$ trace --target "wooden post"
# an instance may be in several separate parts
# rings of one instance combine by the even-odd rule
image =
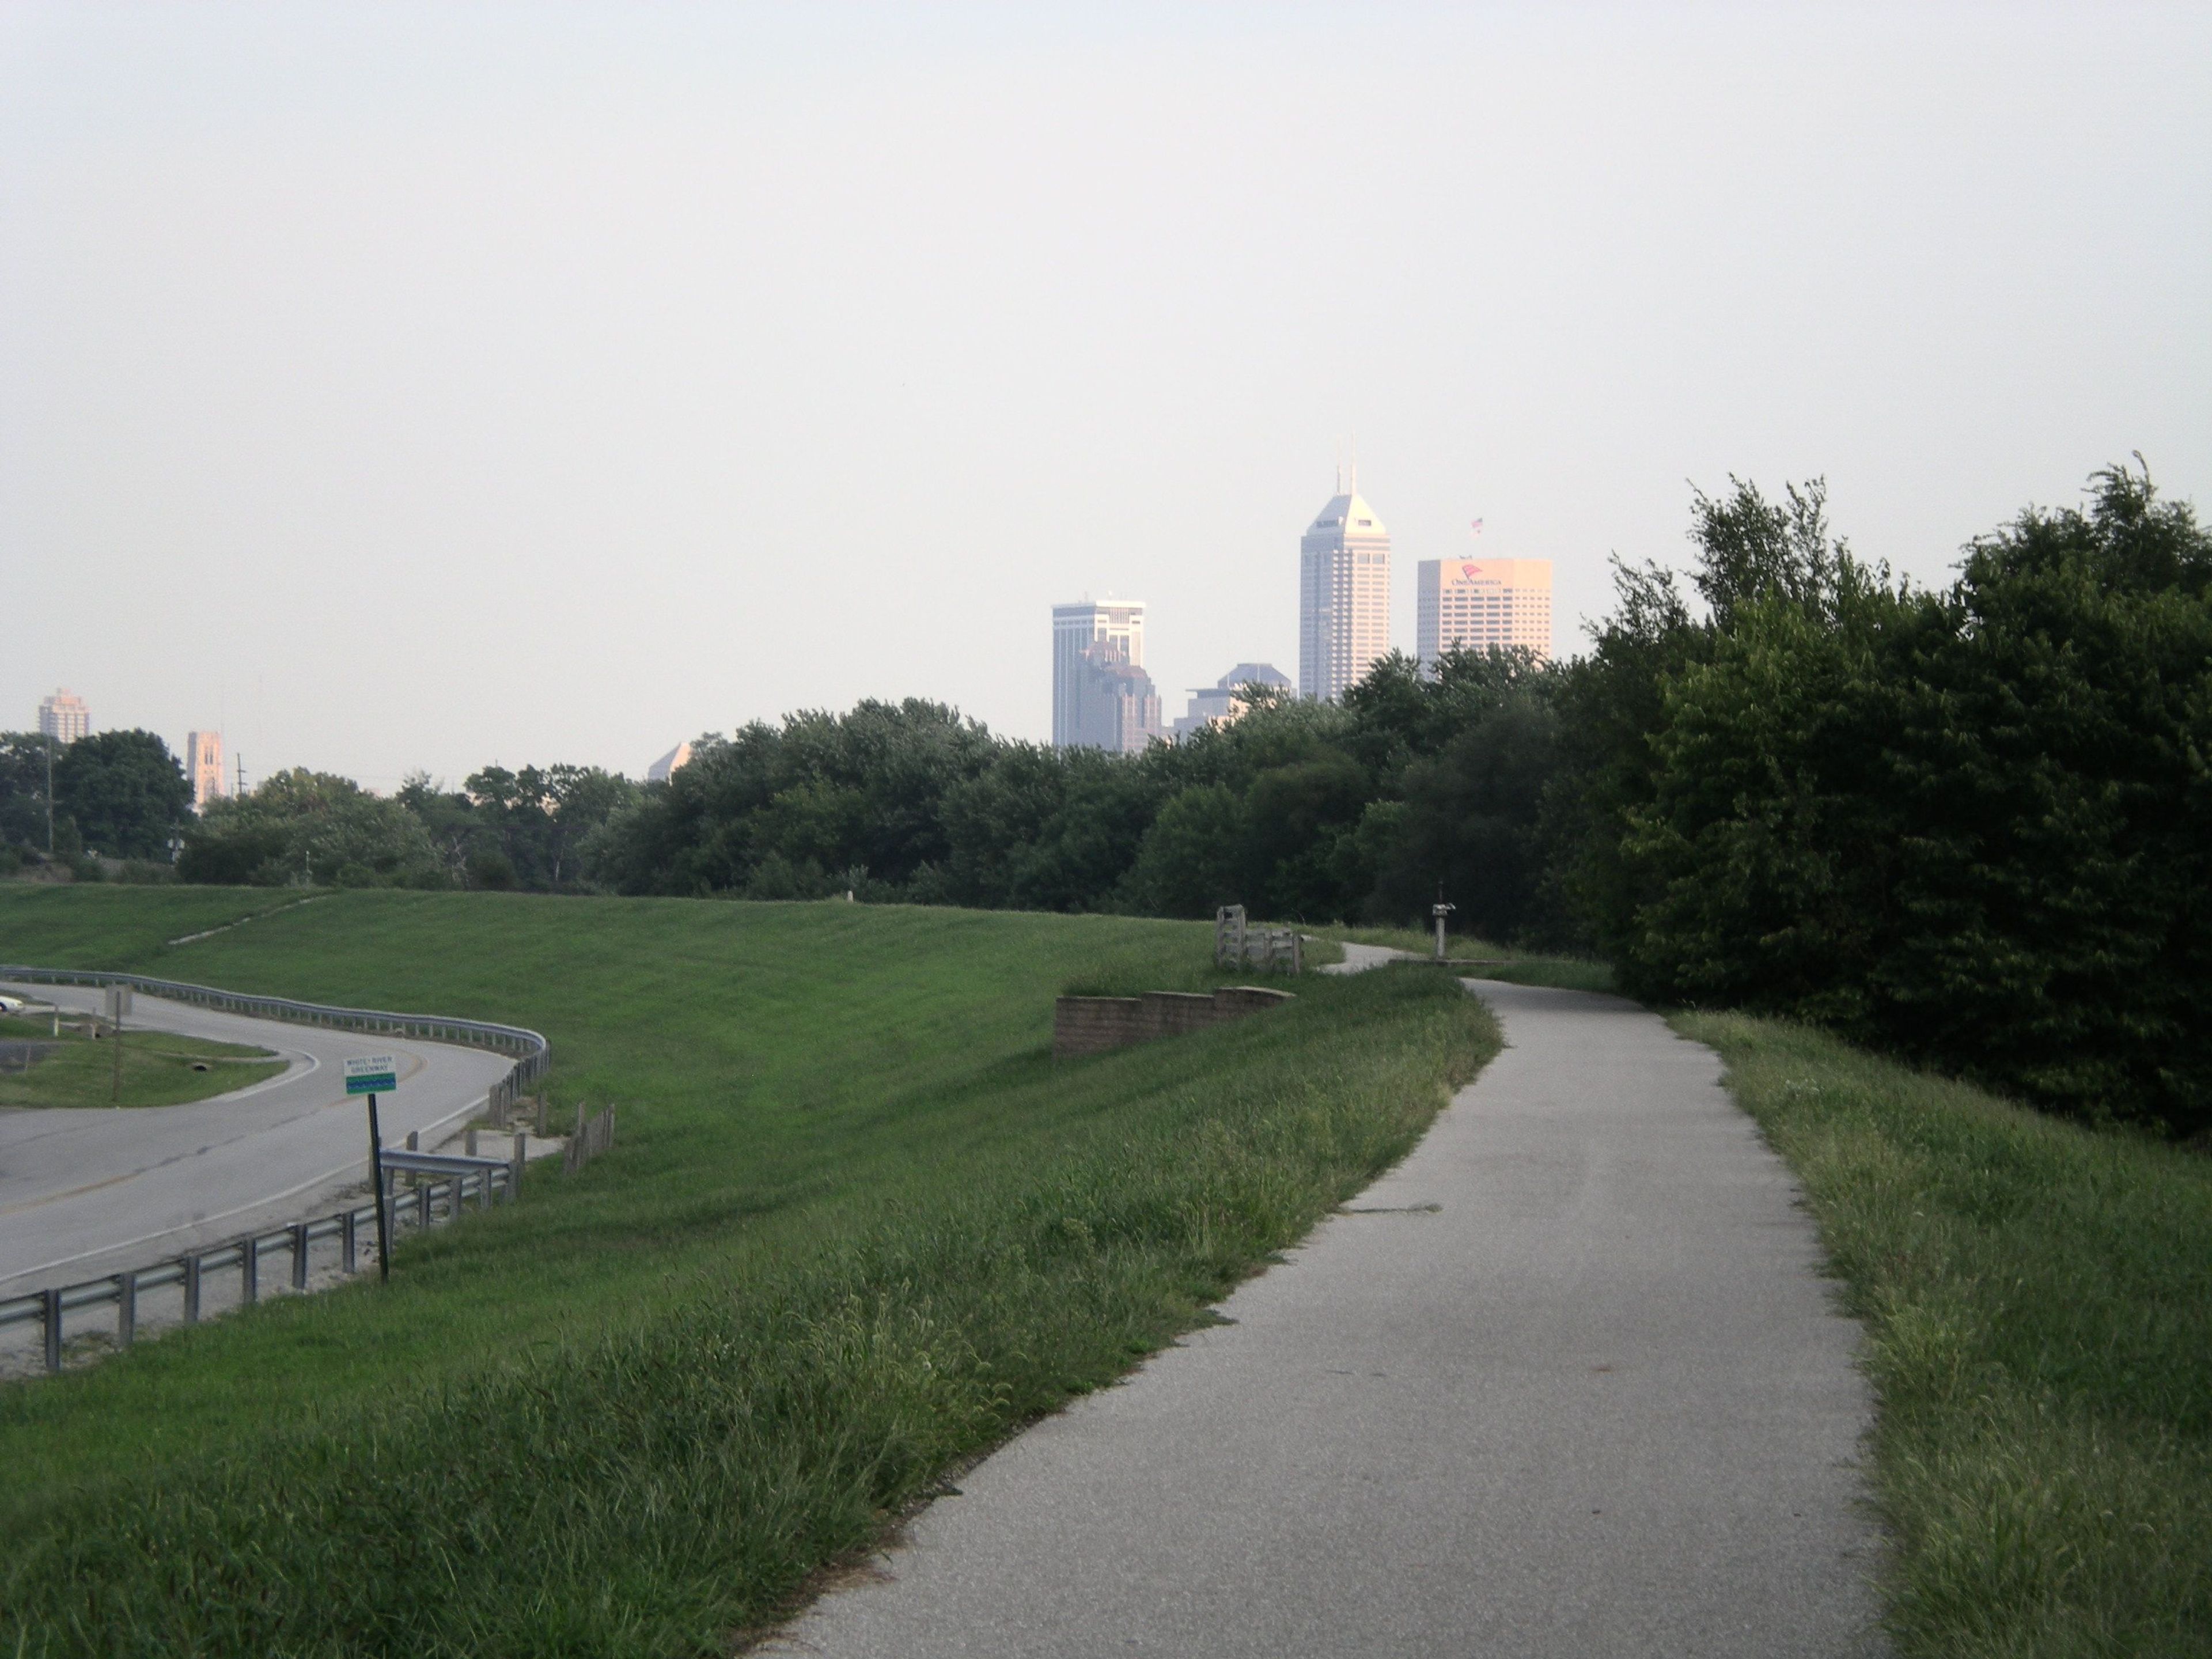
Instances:
[[[118,1346],[130,1346],[135,1340],[135,1304],[136,1271],[125,1271],[114,1276],[117,1288],[118,1322]]]
[[[258,1302],[258,1238],[249,1236],[240,1242],[241,1299],[243,1304],[250,1305]]]
[[[292,1267],[292,1287],[296,1291],[303,1291],[307,1289],[309,1242],[307,1223],[297,1223],[290,1228],[293,1255]]]
[[[518,1199],[526,1161],[526,1136],[523,1130],[518,1129],[514,1132],[507,1200],[510,1203]]]
[[[349,1207],[340,1217],[340,1227],[342,1272],[349,1276],[357,1271],[357,1234],[356,1212]]]
[[[201,1258],[197,1252],[179,1258],[183,1272],[183,1317],[185,1323],[196,1323],[199,1319],[201,1296]]]

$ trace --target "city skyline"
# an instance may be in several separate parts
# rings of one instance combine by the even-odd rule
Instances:
[[[1413,561],[1489,551],[1554,559],[1555,651],[1612,605],[1608,558],[1685,563],[1693,489],[1826,477],[1832,520],[1860,554],[1926,585],[1948,580],[1963,544],[2140,448],[2166,494],[2212,503],[2212,220],[2209,13],[2143,6],[1727,12],[1486,9],[991,14],[955,5],[887,29],[832,6],[788,16],[682,7],[538,27],[525,13],[415,6],[115,9],[25,3],[0,16],[0,562],[11,619],[0,702],[27,711],[59,682],[86,694],[102,727],[218,728],[254,778],[295,763],[392,791],[406,775],[563,760],[637,772],[684,737],[868,698],[930,697],[1021,739],[1049,738],[1035,635],[1051,603],[1111,586],[1152,599],[1145,670],[1177,696],[1242,659],[1298,667],[1285,538],[1357,433],[1361,483],[1395,537],[1390,637],[1415,639]]]

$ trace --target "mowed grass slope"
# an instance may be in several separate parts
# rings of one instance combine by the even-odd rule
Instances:
[[[2092,1131],[1866,1054],[1808,1029],[1739,1015],[1687,1014],[1674,1023],[1724,1056],[1731,1089],[1799,1174],[1851,1310],[1867,1323],[1867,1364],[1879,1396],[1874,1474],[1881,1508],[1894,1530],[1890,1619],[1904,1653],[1935,1659],[2046,1659],[2212,1654],[2212,1158],[2125,1133]]]
[[[1125,1369],[1402,1152],[1498,1040],[1480,1006],[1439,975],[1304,980],[1291,1007],[1173,1042],[1074,1062],[1049,1058],[1050,998],[1062,985],[1193,988],[1213,981],[1204,925],[884,908],[370,893],[334,895],[183,947],[170,892],[0,893],[0,959],[86,961],[246,989],[520,1021],[553,1038],[559,1103],[621,1102],[620,1144],[576,1178],[533,1169],[524,1202],[406,1246],[386,1291],[364,1283],[169,1337],[80,1374],[0,1390],[0,1653],[665,1655],[715,1652],[787,1603],[814,1569],[863,1544],[951,1462]]]

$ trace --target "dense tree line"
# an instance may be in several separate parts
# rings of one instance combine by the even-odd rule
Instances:
[[[276,775],[244,796],[215,801],[185,832],[177,874],[189,882],[270,885],[307,884],[576,890],[584,887],[585,842],[637,797],[636,785],[599,769],[560,764],[546,769],[487,768],[468,776],[461,791],[447,791],[418,772],[390,799],[373,795],[346,778],[300,769]]]
[[[2145,475],[2116,467],[2096,476],[2087,510],[2033,510],[1970,545],[1954,583],[1929,591],[1859,560],[1830,532],[1818,483],[1769,499],[1747,483],[1694,502],[1689,581],[1659,566],[1617,567],[1618,605],[1580,658],[1553,665],[1505,653],[1452,655],[1430,676],[1394,655],[1335,705],[1250,689],[1254,709],[1236,725],[1126,758],[1003,741],[936,703],[865,703],[843,716],[811,712],[696,744],[691,764],[611,821],[593,848],[592,878],[617,891],[788,898],[854,891],[867,899],[1198,916],[1234,901],[1273,918],[1416,922],[1441,885],[1462,925],[1495,938],[1601,952],[1632,993],[1659,1002],[1741,1006],[1812,1019],[2067,1109],[2154,1121],[2184,1132],[2212,1126],[2212,1026],[2197,1015],[2212,991],[2212,544],[2185,504],[2160,501]]]
[[[34,732],[0,732],[0,859],[13,867],[26,854],[46,852],[51,828],[53,853],[66,860],[88,853],[125,860],[169,860],[173,842],[189,818],[191,794],[180,765],[159,736],[139,729],[97,732],[65,744]]]

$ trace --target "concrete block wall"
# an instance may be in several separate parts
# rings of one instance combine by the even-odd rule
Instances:
[[[1244,1017],[1290,1000],[1292,994],[1260,987],[1228,987],[1206,994],[1152,992],[1139,997],[1060,997],[1055,1001],[1053,1053],[1056,1055],[1076,1055],[1098,1053],[1176,1035]]]

